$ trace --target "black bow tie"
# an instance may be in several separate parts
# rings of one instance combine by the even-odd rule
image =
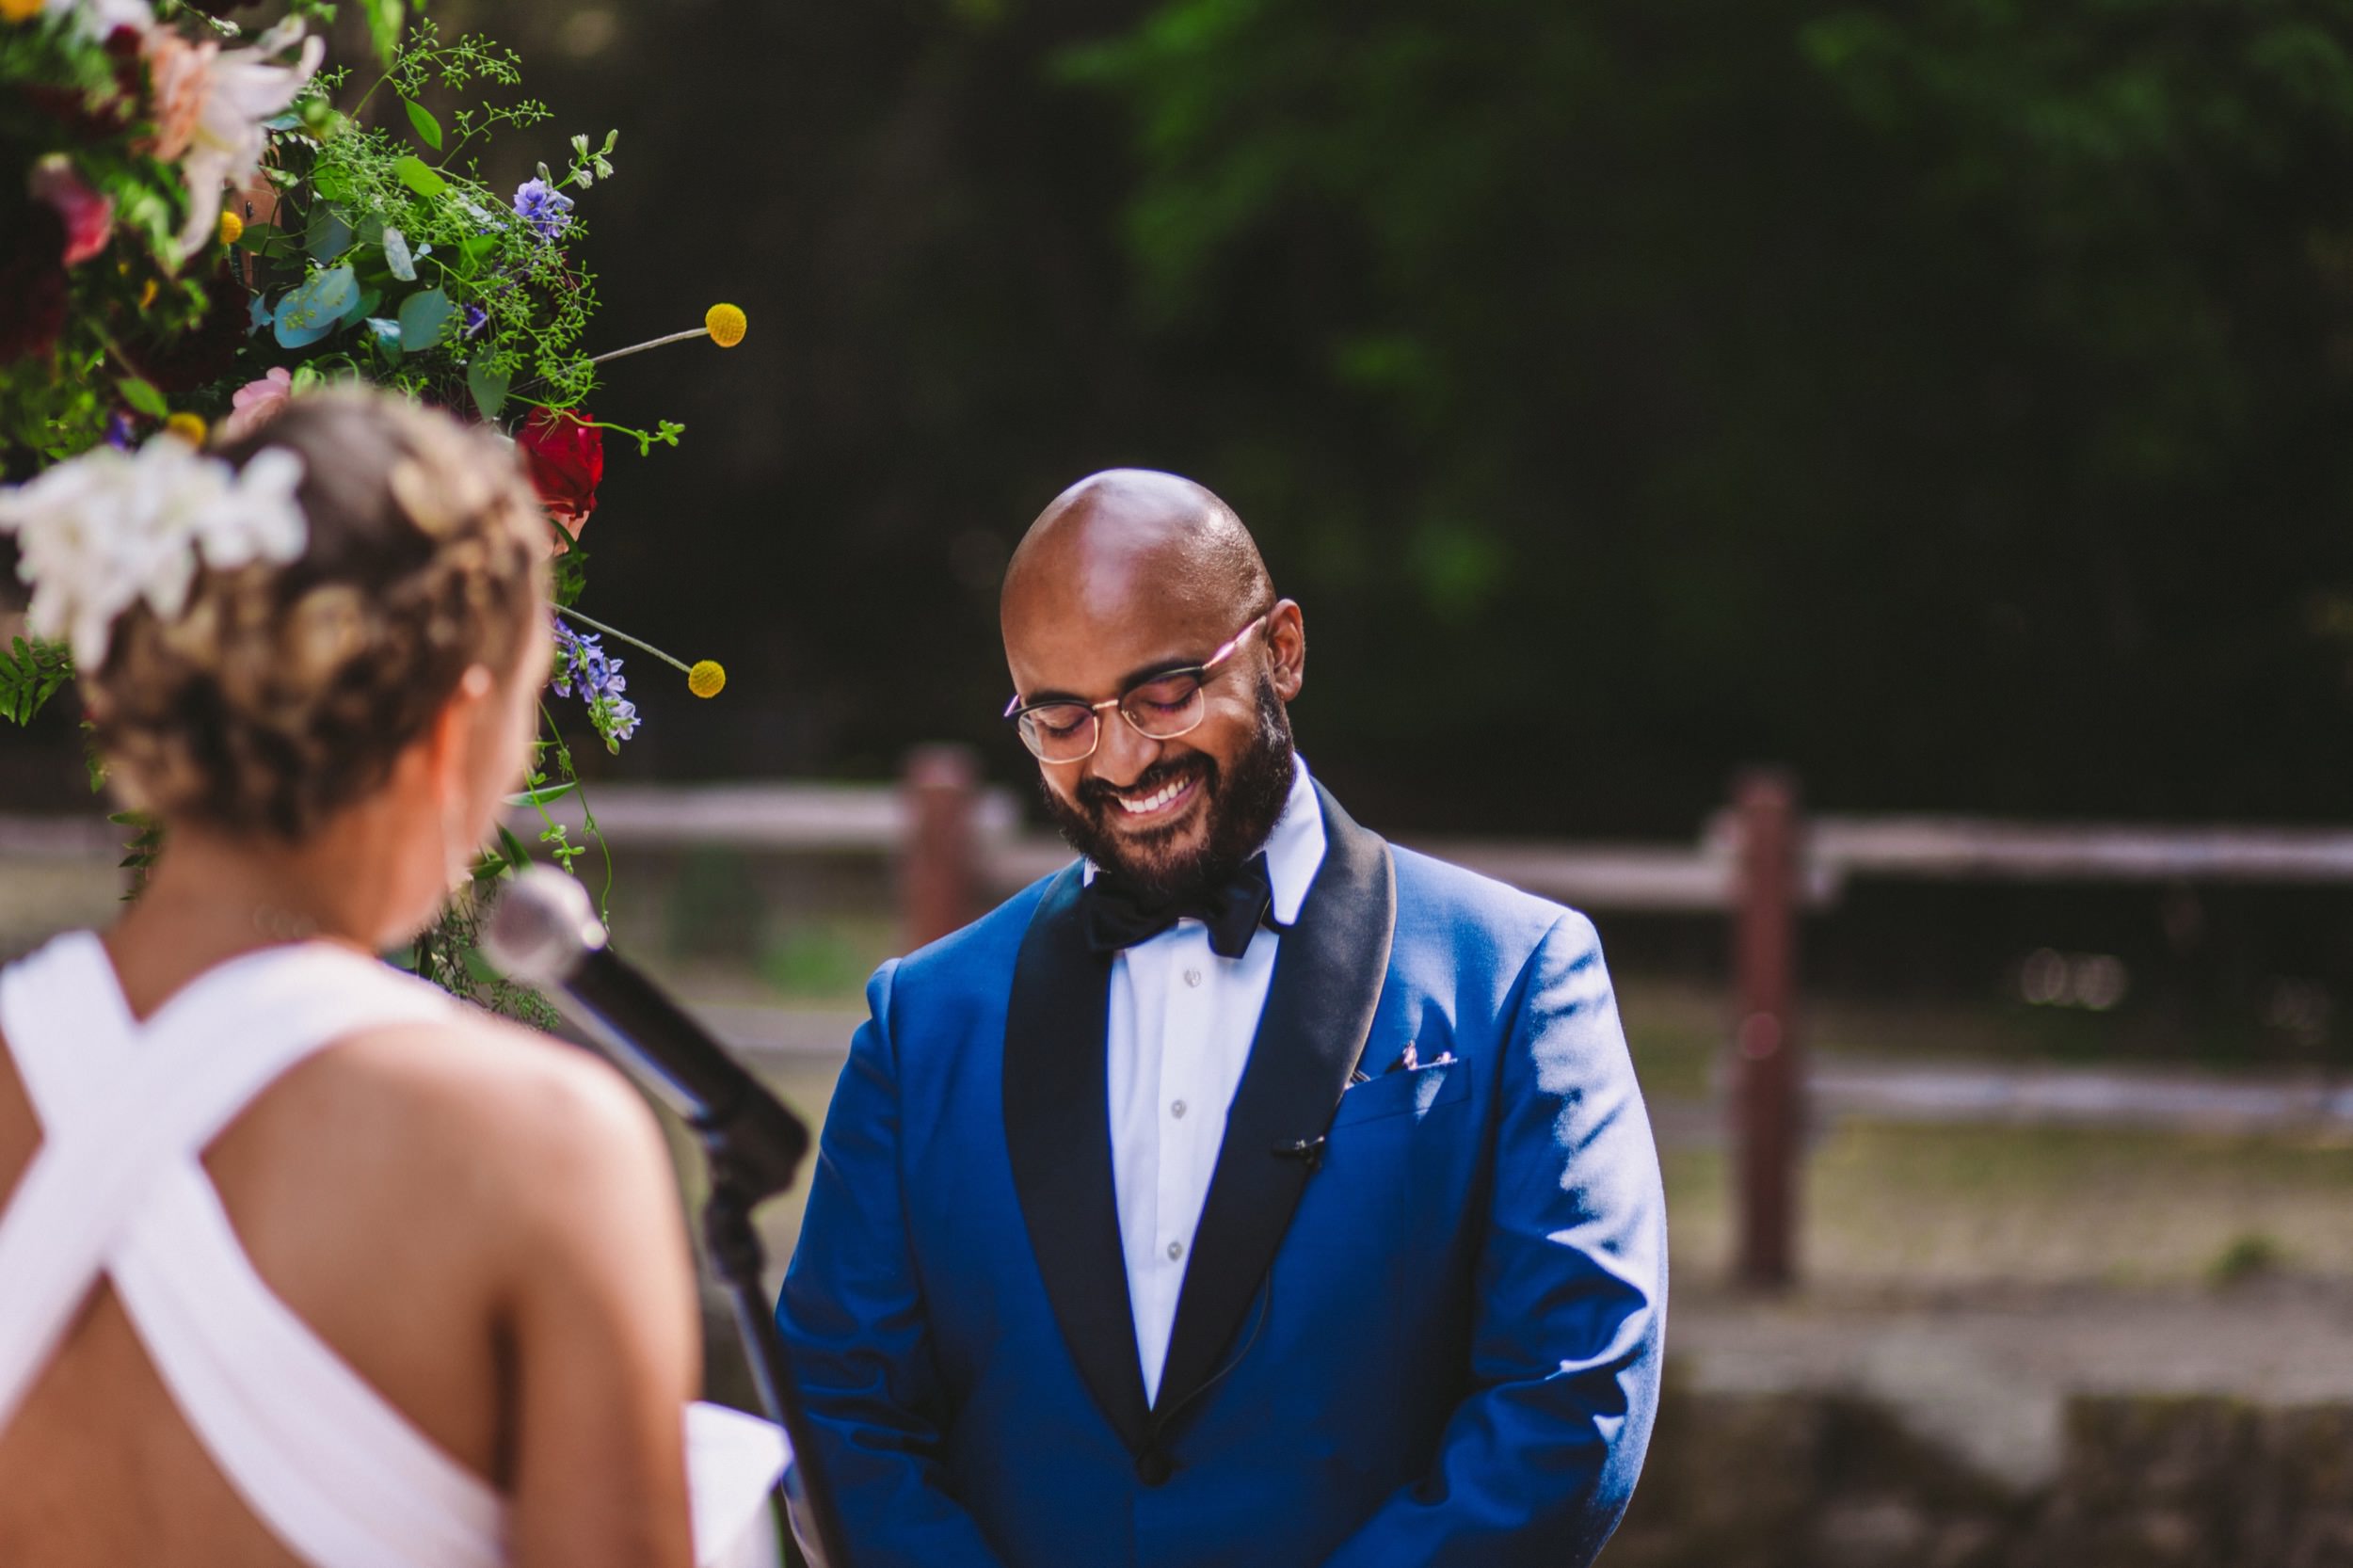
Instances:
[[[1153,938],[1187,917],[1205,922],[1213,952],[1229,959],[1241,958],[1260,923],[1281,930],[1272,914],[1272,892],[1266,855],[1260,853],[1224,884],[1195,898],[1159,903],[1147,900],[1128,882],[1101,867],[1080,893],[1080,912],[1090,948],[1098,954],[1113,953]]]

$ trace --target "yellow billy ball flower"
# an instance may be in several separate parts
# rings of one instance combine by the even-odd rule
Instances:
[[[207,435],[207,424],[202,418],[191,412],[182,411],[170,414],[164,423],[163,429],[167,433],[179,438],[193,445],[201,445]]]
[[[715,697],[723,689],[727,679],[725,669],[716,661],[703,660],[694,664],[688,675],[689,689],[696,696],[702,698]]]
[[[219,240],[223,246],[234,246],[243,234],[246,226],[241,216],[233,211],[224,207],[219,216]]]
[[[0,19],[12,23],[20,23],[31,20],[43,10],[43,0],[0,0]]]
[[[152,306],[159,291],[157,280],[150,279],[145,282],[140,296],[139,307],[143,310]]]
[[[731,304],[721,303],[712,306],[706,315],[706,326],[709,335],[715,344],[724,348],[735,346],[743,341],[747,329],[747,317],[741,309]]]

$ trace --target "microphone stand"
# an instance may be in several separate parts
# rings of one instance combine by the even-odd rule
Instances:
[[[696,1115],[688,1119],[706,1154],[710,1191],[701,1215],[706,1252],[731,1304],[738,1335],[761,1401],[791,1439],[794,1458],[778,1483],[787,1507],[783,1516],[786,1560],[792,1568],[809,1568],[792,1523],[794,1512],[808,1522],[823,1568],[848,1568],[828,1493],[818,1479],[814,1445],[805,1440],[809,1428],[781,1332],[764,1295],[765,1249],[752,1220],[752,1211],[763,1200],[788,1192],[794,1182],[789,1174],[780,1185],[771,1174],[780,1162],[772,1143],[744,1149],[738,1140],[758,1134],[757,1118],[739,1116],[716,1123]],[[800,1147],[790,1152],[788,1169],[795,1167],[807,1142],[804,1132]]]
[[[783,1521],[787,1560],[794,1568],[849,1568],[850,1561],[785,1343],[763,1292],[764,1249],[751,1217],[760,1203],[792,1190],[811,1141],[807,1126],[736,1062],[663,991],[628,964],[584,964],[609,939],[576,882],[561,873],[536,868],[520,875],[494,914],[487,951],[501,970],[558,992],[576,1019],[638,1069],[694,1130],[707,1157],[710,1189],[702,1218],[707,1255],[728,1298],[752,1376],[763,1404],[787,1435],[793,1456],[776,1490],[788,1505]],[[649,1048],[648,1041],[700,1042],[696,1051],[668,1057]],[[815,1558],[808,1558],[792,1525],[795,1514],[808,1523]]]

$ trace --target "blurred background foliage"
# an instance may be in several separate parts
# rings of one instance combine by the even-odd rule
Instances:
[[[1027,767],[994,722],[1006,686],[993,624],[997,572],[1028,519],[1069,480],[1113,462],[1176,468],[1225,494],[1262,538],[1282,587],[1307,604],[1318,659],[1297,720],[1309,756],[1377,821],[1418,828],[1687,835],[1741,760],[1789,761],[1822,806],[2249,819],[2335,817],[2353,774],[2338,592],[2353,582],[2353,0],[1941,0],[1862,8],[1803,0],[1540,3],[1536,0],[883,0],[853,7],[680,0],[660,7],[452,0],[435,14],[516,44],[558,122],[624,126],[625,172],[600,191],[595,251],[614,344],[694,323],[710,298],[739,298],[755,325],[743,350],[655,355],[617,364],[599,418],[677,412],[686,446],[616,465],[584,541],[599,564],[598,614],[737,672],[723,703],[647,690],[647,732],[616,767],[664,777],[888,774],[915,740],[974,738],[1009,780]]]
[[[1816,799],[1843,806],[2233,817],[2334,816],[2353,769],[2329,595],[2345,583],[2353,468],[2353,5],[2265,0],[1971,0],[1873,8],[1762,0],[1698,4],[1200,0],[1149,6],[965,0],[961,4],[611,12],[630,40],[582,62],[700,84],[691,116],[618,115],[664,137],[628,194],[666,215],[607,227],[609,247],[743,236],[760,264],[762,356],[696,454],[630,474],[600,533],[646,614],[696,602],[731,657],[766,666],[730,717],[658,727],[670,768],[879,771],[912,734],[988,735],[1002,679],[992,634],[994,570],[1029,516],[1067,480],[1113,461],[1176,467],[1218,488],[1261,535],[1284,587],[1308,604],[1321,657],[1299,723],[1313,756],[1392,820],[1545,831],[1686,831],[1743,758],[1794,761]],[[718,582],[651,520],[686,502],[760,568]],[[743,158],[700,155],[712,113],[739,117]]]

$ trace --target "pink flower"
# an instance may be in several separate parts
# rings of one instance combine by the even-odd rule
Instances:
[[[280,412],[291,395],[291,374],[285,367],[273,367],[263,376],[248,383],[232,394],[232,411],[222,423],[219,435],[222,441],[234,441],[258,429]]]
[[[66,237],[61,263],[70,267],[100,254],[106,248],[113,227],[114,203],[85,182],[66,156],[58,154],[40,159],[34,167],[27,184],[33,198],[51,206],[60,216]]]

